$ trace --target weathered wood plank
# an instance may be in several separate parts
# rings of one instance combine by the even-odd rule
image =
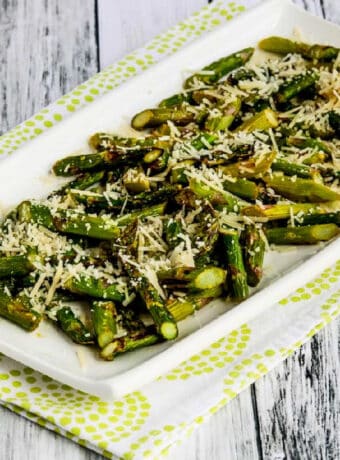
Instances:
[[[320,16],[326,19],[336,23],[340,23],[340,11],[339,4],[337,0],[293,0],[294,2],[313,14]]]
[[[97,53],[95,23],[95,0],[75,0],[71,2],[67,0],[32,1],[2,0],[0,4],[0,26],[1,36],[0,59],[0,132],[6,131],[31,115],[74,87],[87,79],[97,71]]]
[[[99,460],[103,458],[95,453],[83,448],[71,441],[41,427],[15,414],[4,408],[0,407],[0,458],[10,460],[59,460],[63,459],[68,460]]]
[[[335,459],[340,457],[340,394],[339,390],[340,370],[340,344],[337,340],[340,336],[340,321],[338,320],[329,325],[285,362],[255,384],[263,457],[267,459]]]
[[[225,407],[215,414],[208,422],[193,433],[191,437],[180,446],[172,451],[172,458],[191,460],[255,460],[260,459],[258,451],[256,435],[257,434],[252,402],[252,397],[250,389],[247,389]]]
[[[134,0],[100,0],[98,4],[99,34],[100,64],[102,68],[114,62],[128,53],[143,45],[155,36],[184,19],[201,7],[207,4],[207,0],[187,0],[183,1],[153,0],[143,0],[142,2]]]

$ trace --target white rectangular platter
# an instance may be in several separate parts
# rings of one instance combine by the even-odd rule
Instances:
[[[54,161],[70,152],[87,150],[86,143],[89,135],[97,131],[106,131],[127,134],[131,116],[142,109],[154,106],[159,100],[180,90],[185,72],[196,70],[224,55],[255,44],[261,38],[271,35],[291,36],[295,28],[299,29],[306,41],[324,43],[330,43],[340,47],[340,28],[304,12],[287,1],[271,0],[243,14],[228,24],[210,33],[81,110],[2,160],[0,166],[0,203],[3,208],[13,207],[24,199],[43,197],[60,185],[60,180],[46,175]],[[50,324],[44,322],[36,332],[29,334],[0,318],[0,352],[62,382],[89,393],[95,394],[105,399],[117,398],[151,381],[227,334],[233,329],[267,310],[270,316],[270,306],[315,276],[338,259],[340,252],[340,238],[325,247],[302,247],[295,251],[267,254],[265,262],[265,276],[258,290],[248,299],[237,306],[217,300],[195,315],[180,323],[180,335],[176,341],[153,346],[120,356],[113,362],[104,362],[98,359],[93,351],[83,347],[81,362],[77,354],[80,350]]]

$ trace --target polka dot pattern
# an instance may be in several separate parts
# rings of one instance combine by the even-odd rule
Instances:
[[[212,344],[209,348],[204,350],[200,353],[193,356],[187,361],[183,363],[165,376],[166,380],[186,380],[195,376],[199,377],[203,374],[209,374],[220,368],[224,368],[227,364],[232,362],[243,353],[246,348],[250,338],[251,331],[245,323],[240,329],[232,331],[227,337],[219,340]]]
[[[35,371],[19,364],[0,354],[0,404],[25,417],[109,458],[118,457],[126,460],[171,457],[170,447],[180,443],[211,416],[251,383],[259,378],[292,353],[340,313],[340,260],[336,265],[326,270],[318,277],[272,307],[265,315],[239,327],[201,352],[196,354],[160,379],[117,401],[109,402],[73,389]],[[0,138],[0,153],[10,153],[27,141],[36,137],[64,120],[82,107],[91,103],[123,82],[186,45],[199,36],[230,20],[246,8],[238,3],[221,0],[215,2],[155,39],[144,48],[139,50],[101,72],[31,118]],[[202,382],[209,382],[203,398],[199,393],[202,389]],[[197,401],[194,408],[189,404],[194,394]],[[181,411],[170,410],[181,405]],[[292,319],[288,325],[287,318]]]
[[[338,282],[340,278],[340,260],[332,267],[327,269],[318,277],[312,281],[307,283],[303,287],[299,288],[292,294],[288,297],[281,300],[279,303],[284,306],[291,302],[295,303],[305,301],[310,299],[313,297],[318,296],[324,292],[326,292],[330,289],[332,285]]]

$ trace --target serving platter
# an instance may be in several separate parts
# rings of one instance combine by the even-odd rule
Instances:
[[[146,107],[154,106],[158,101],[180,89],[184,77],[214,60],[242,48],[253,45],[264,36],[275,35],[291,36],[297,28],[304,39],[311,42],[328,43],[340,46],[340,28],[308,14],[286,1],[270,0],[242,15],[229,24],[210,33],[81,110],[2,160],[0,167],[0,203],[4,212],[24,199],[43,197],[60,185],[61,180],[46,174],[55,160],[71,152],[87,151],[87,137],[97,131],[109,131],[122,134],[130,134],[129,121],[132,115]],[[270,315],[271,305],[318,274],[339,258],[340,239],[322,247],[306,247],[278,253],[274,251],[267,253],[265,264],[265,276],[259,287],[250,298],[238,305],[220,300],[215,301],[194,316],[180,323],[180,335],[176,341],[157,345],[118,357],[113,363],[100,361],[92,350],[76,346],[68,340],[49,323],[44,322],[36,332],[29,334],[4,320],[0,319],[0,351],[5,354],[62,382],[105,399],[117,398],[136,389],[159,376],[239,326],[265,311]]]

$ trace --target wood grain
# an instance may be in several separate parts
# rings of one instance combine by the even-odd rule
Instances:
[[[100,64],[102,68],[110,64],[144,44],[160,33],[166,30],[202,7],[207,4],[207,0],[188,0],[182,1],[156,0],[145,0],[141,1],[135,0],[100,0],[98,4]]]
[[[207,0],[72,0],[0,0],[0,31],[1,35],[0,58],[0,131],[4,132],[95,73],[99,64],[104,67],[134,49],[204,5]],[[172,452],[171,458],[190,460],[223,460],[340,459],[340,404],[338,386],[340,375],[339,361],[340,343],[340,319],[330,325],[278,367],[240,395],[211,418],[209,422],[196,431],[189,440]],[[0,407],[0,459],[21,460],[48,460],[73,459],[99,460],[101,457]],[[315,14],[340,24],[340,11],[339,0],[295,0],[298,4]]]
[[[258,410],[262,452],[264,458],[270,458],[305,459],[309,458],[322,459],[340,459],[340,394],[339,390],[340,362],[339,358],[340,354],[340,321],[338,320],[328,326],[281,365],[255,384],[255,391]]]
[[[6,131],[16,125],[93,75],[97,70],[97,52],[95,22],[95,0],[75,0],[71,2],[67,0],[37,0],[33,1],[1,0],[0,5],[0,27],[1,35],[0,58],[0,133]]]

